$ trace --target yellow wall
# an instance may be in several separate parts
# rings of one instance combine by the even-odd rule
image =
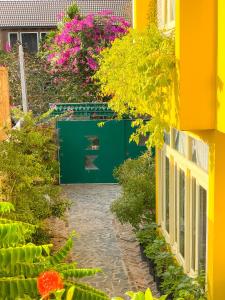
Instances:
[[[217,107],[217,127],[220,131],[225,133],[225,54],[224,56],[225,50],[225,28],[224,24],[225,20],[225,1],[223,0],[218,0],[218,67],[217,88],[218,92]]]
[[[215,0],[190,0],[186,1],[180,0],[176,0],[176,54],[178,70],[179,86],[178,111],[178,127],[182,130],[211,129],[215,129],[216,77],[216,47],[217,37],[216,33],[217,29],[217,8]]]

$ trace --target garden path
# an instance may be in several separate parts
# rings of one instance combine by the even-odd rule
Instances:
[[[119,224],[110,211],[110,205],[119,195],[121,190],[119,185],[84,184],[82,185],[65,185],[63,188],[68,198],[72,200],[72,206],[69,215],[69,231],[75,230],[79,236],[75,240],[74,248],[72,255],[74,260],[78,262],[78,267],[84,268],[97,267],[102,269],[103,273],[97,274],[96,276],[85,279],[85,282],[89,283],[96,287],[101,289],[111,296],[123,296],[125,291],[132,290],[143,290],[149,286],[155,292],[155,286],[151,277],[150,277],[146,263],[141,260],[139,248],[134,236],[130,227]]]

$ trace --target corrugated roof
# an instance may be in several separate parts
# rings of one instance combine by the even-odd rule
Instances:
[[[58,19],[58,15],[66,10],[74,1],[72,0],[5,0],[0,0],[0,28],[17,27],[53,27],[57,25]],[[132,17],[132,0],[77,0],[76,2],[80,9],[82,14],[86,14],[92,12],[98,12],[104,10],[112,10],[114,15],[122,16],[131,21]]]

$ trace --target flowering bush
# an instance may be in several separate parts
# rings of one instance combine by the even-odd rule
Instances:
[[[123,36],[128,32],[129,24],[126,20],[120,17],[112,16],[110,11],[102,11],[101,13],[95,14],[90,14],[82,18],[78,12],[72,19],[64,18],[68,21],[61,22],[56,32],[51,33],[48,37],[45,45],[43,45],[43,53],[50,65],[50,73],[59,75],[55,81],[56,84],[63,81],[73,80],[73,87],[71,92],[74,92],[79,98],[79,102],[82,98],[83,102],[87,99],[89,101],[93,99],[96,100],[98,87],[93,81],[92,77],[98,68],[97,58],[100,52],[111,44],[115,39]]]

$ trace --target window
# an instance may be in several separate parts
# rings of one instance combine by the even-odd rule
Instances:
[[[95,160],[96,160],[98,156],[96,155],[86,155],[85,158],[85,170],[98,170],[98,168],[95,164]]]
[[[46,39],[47,33],[48,32],[42,32],[41,31],[40,36],[41,41],[44,41]]]
[[[178,223],[177,218],[178,220],[178,207],[177,198],[178,200],[177,193],[177,187],[178,189],[177,182],[178,182],[177,177],[177,166],[175,163],[174,170],[174,242],[177,243],[178,239],[178,230],[177,232]]]
[[[88,136],[85,138],[87,138],[89,145],[88,144],[87,150],[99,150],[100,146],[99,137],[95,136]]]
[[[208,174],[208,159],[209,153],[208,146],[202,141],[194,139],[183,132],[171,130],[170,143],[165,143],[163,148],[160,152],[160,160],[159,164],[160,168],[160,178],[161,184],[159,184],[160,190],[159,196],[160,201],[159,220],[161,220],[162,231],[167,241],[171,244],[171,248],[180,263],[184,268],[184,270],[192,276],[196,276],[202,270],[206,270],[207,240],[207,208]]]
[[[187,153],[187,135],[185,133],[174,129],[173,132],[174,130],[174,135],[175,145],[174,145],[176,150],[183,155],[186,155]]]
[[[165,131],[164,134],[164,140],[165,144],[170,145],[170,133],[169,133]]]
[[[166,157],[165,164],[165,227],[167,232],[169,233],[170,231],[169,220],[170,222],[169,215],[169,205],[170,207],[169,198],[169,186],[170,168],[170,164],[169,159],[170,158]]]
[[[23,47],[27,50],[32,53],[36,53],[38,50],[38,33],[36,32],[30,32],[32,33],[26,32],[22,32],[21,35],[21,40]]]
[[[199,226],[198,231],[199,229],[198,249],[198,271],[204,270],[205,272],[206,264],[206,239],[207,219],[207,193],[205,189],[203,187],[199,186]]]
[[[161,20],[160,22],[162,27],[167,27],[165,28],[172,29],[175,25],[175,0],[158,0],[158,6],[160,10],[159,15],[161,15]]]
[[[9,44],[11,47],[12,49],[18,41],[19,40],[18,37],[18,33],[14,32],[16,33],[9,33],[9,41],[8,39]]]
[[[8,35],[8,42],[11,47],[13,47],[18,41],[22,43],[25,49],[32,53],[34,53],[38,51],[38,48],[39,40],[43,42],[45,39],[48,32],[39,32],[41,33],[35,32],[19,32],[21,33],[15,32],[10,32]]]
[[[192,191],[191,210],[191,248],[191,269],[195,271],[196,269],[196,179],[194,178],[192,178]]]
[[[198,166],[202,168],[206,171],[208,171],[208,157],[209,149],[208,145],[199,140],[193,139],[192,137],[191,141],[192,151],[192,158],[191,158],[193,162],[197,164]]]
[[[182,256],[184,259],[185,255],[185,175],[184,171],[180,169],[179,172],[179,192],[178,196],[179,200],[179,213],[178,217],[179,231],[179,237],[178,241],[179,247],[179,252]]]

